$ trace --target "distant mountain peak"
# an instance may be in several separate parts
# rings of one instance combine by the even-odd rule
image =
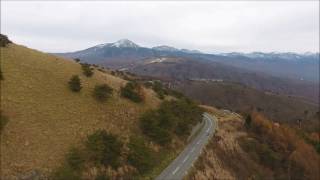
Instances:
[[[180,50],[173,47],[165,45],[161,45],[161,46],[152,47],[152,49],[160,51],[166,51],[175,52]]]
[[[229,53],[222,53],[218,55],[233,57],[241,56],[253,59],[262,59],[269,60],[267,59],[273,60],[277,59],[288,60],[295,60],[295,61],[307,58],[311,58],[319,60],[319,53],[314,53],[310,52],[304,53],[284,52],[258,52],[244,53],[236,52],[233,52]]]
[[[121,39],[113,43],[108,43],[100,44],[94,47],[100,48],[109,47],[125,48],[139,48],[140,46],[131,41],[127,39]]]
[[[139,48],[139,46],[133,42],[127,39],[121,39],[117,41],[116,42],[111,44],[111,48],[112,47],[124,48],[122,47],[130,48]]]
[[[162,46],[156,46],[151,48],[158,51],[176,52],[181,52],[191,54],[201,54],[203,53],[197,50],[180,49],[178,49],[174,47],[165,45],[160,45]]]
[[[185,53],[194,54],[202,54],[202,52],[198,50],[193,50],[185,49],[181,49],[180,51]]]

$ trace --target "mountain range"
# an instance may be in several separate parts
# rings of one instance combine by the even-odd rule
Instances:
[[[100,60],[112,57],[130,55],[134,54],[136,58],[137,57],[143,57],[147,56],[152,57],[150,56],[180,55],[178,56],[185,55],[200,55],[228,57],[234,58],[245,57],[253,59],[257,59],[264,60],[262,59],[281,60],[319,60],[319,52],[317,53],[308,52],[304,53],[299,53],[287,52],[283,53],[277,52],[263,53],[265,52],[240,53],[241,52],[221,53],[216,54],[208,53],[204,53],[198,50],[180,49],[170,46],[166,45],[162,45],[149,48],[141,46],[127,39],[122,39],[112,43],[107,43],[101,44],[82,50],[73,52],[63,53],[53,53],[58,54],[65,56],[73,57],[78,56],[79,58],[83,57],[85,61],[85,57],[96,56],[96,59],[99,53]]]
[[[78,58],[85,62],[103,65],[116,69],[127,68],[140,62],[141,60],[160,57],[180,57],[199,60],[213,61],[250,71],[260,72],[279,77],[290,78],[298,80],[304,80],[319,83],[319,53],[313,53],[309,52],[305,53],[297,53],[287,52],[283,53],[277,52],[266,53],[262,52],[242,53],[237,52],[213,54],[204,53],[197,50],[180,49],[165,45],[148,48],[149,47],[143,47],[127,39],[122,39],[113,43],[106,43],[97,45],[86,49],[73,52],[63,53],[53,53],[57,55],[70,58]]]
[[[127,39],[123,39],[112,43],[106,43],[97,45],[83,50],[66,53],[54,53],[57,55],[69,58],[78,58],[83,62],[105,66],[113,69],[126,70],[141,75],[168,79],[176,81],[183,81],[193,79],[220,79],[225,81],[239,83],[261,90],[293,96],[302,97],[316,103],[318,102],[319,84],[319,53],[281,53],[277,52],[265,53],[261,52],[245,53],[240,53],[236,52],[230,53],[208,54],[195,50],[180,49],[165,45],[150,48],[141,46]]]

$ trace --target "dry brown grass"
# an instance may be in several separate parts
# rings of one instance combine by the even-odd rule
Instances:
[[[219,111],[214,107],[202,106],[209,112],[213,113],[217,116],[221,115],[218,121],[219,128],[215,135],[209,143],[200,157],[195,164],[194,168],[185,179],[199,180],[206,179],[275,179],[279,178],[290,179],[300,179],[299,174],[303,174],[304,179],[319,179],[319,162],[320,158],[313,147],[305,142],[302,138],[297,135],[293,129],[285,125],[276,125],[265,117],[256,112],[252,114],[252,128],[257,129],[257,133],[246,130],[243,125],[243,120],[231,113],[227,114],[223,111]],[[243,148],[243,144],[244,140],[250,141],[253,140],[261,140],[285,159],[280,164],[276,164],[278,168],[273,167],[258,159],[260,155],[257,147],[252,147],[248,150]],[[255,157],[253,152],[258,152]],[[268,156],[265,153],[261,156]],[[297,167],[301,169],[293,169]]]
[[[260,139],[264,139],[264,141],[268,143],[273,149],[277,149],[277,151],[282,153],[290,163],[294,163],[298,165],[303,171],[304,175],[308,179],[320,179],[320,174],[319,170],[320,166],[319,161],[320,163],[320,157],[317,153],[315,149],[311,145],[306,143],[293,129],[285,125],[277,126],[265,117],[259,113],[253,111],[252,116],[252,120],[253,128],[255,128],[256,137]],[[290,164],[288,168],[291,168]]]
[[[78,145],[89,134],[98,129],[105,129],[117,135],[126,140],[130,134],[139,131],[137,125],[138,116],[147,109],[156,107],[160,101],[152,91],[145,88],[146,100],[143,104],[136,104],[120,97],[119,92],[120,87],[124,85],[126,81],[94,69],[94,75],[90,78],[83,76],[80,64],[60,58],[21,46],[12,44],[7,48],[1,48],[1,67],[5,80],[1,82],[1,109],[10,119],[1,136],[1,160],[2,176],[6,177],[19,174],[33,169],[37,169],[45,172],[49,172],[60,164],[64,160],[64,156],[68,149],[72,146]],[[97,102],[92,96],[92,90],[96,84],[101,84],[106,83],[114,89],[114,93],[111,99],[104,103]],[[74,93],[69,90],[67,83],[71,76],[76,74],[80,76],[83,88],[80,93]]]
[[[193,169],[185,179],[195,180],[216,179],[226,179],[230,180],[235,179],[247,179],[254,173],[260,171],[261,167],[252,161],[248,155],[243,151],[238,142],[238,139],[247,135],[242,128],[243,125],[242,120],[231,113],[226,113],[222,110],[219,110],[213,107],[207,106],[203,106],[206,110],[219,118],[218,120],[219,128],[214,137],[210,141],[201,155],[198,160],[197,160]]]

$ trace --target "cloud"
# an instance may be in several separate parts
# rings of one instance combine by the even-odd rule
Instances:
[[[207,1],[163,2],[158,1],[144,2],[138,1],[132,2],[98,1],[90,2],[72,1],[54,2],[50,1],[44,2],[37,1],[27,2],[17,2],[1,1],[1,32],[8,35],[15,42],[40,50],[52,52],[65,52],[83,49],[100,43],[113,42],[119,39],[127,38],[132,40],[140,45],[150,47],[164,44],[181,48],[198,49],[205,52],[258,51],[293,51],[297,52],[314,51],[319,51],[319,1],[313,1],[285,1],[241,2],[231,1],[223,2],[217,1],[211,2]]]

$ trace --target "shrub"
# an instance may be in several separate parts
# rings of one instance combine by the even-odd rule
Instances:
[[[183,93],[179,92],[175,90],[170,89],[169,91],[168,89],[168,94],[179,99],[184,98],[186,98]]]
[[[128,163],[137,168],[137,169],[140,173],[141,174],[148,172],[154,165],[154,158],[152,152],[152,150],[146,146],[143,139],[141,138],[131,138],[129,143],[128,146],[129,148]]]
[[[252,119],[250,131],[251,136],[256,139],[260,143],[253,148],[259,156],[260,162],[265,165],[276,171],[277,178],[279,174],[286,174],[290,177],[298,177],[306,176],[302,179],[319,179],[319,174],[318,172],[320,159],[314,147],[306,143],[304,139],[297,134],[293,129],[285,125],[278,126],[272,125],[274,124],[259,113],[255,112],[251,114]]]
[[[0,80],[4,80],[4,79],[1,69],[0,72]]]
[[[0,34],[0,47],[5,47],[8,45],[6,44],[12,43],[8,38],[6,35]]]
[[[251,123],[252,119],[251,121],[251,115],[247,115],[246,119],[245,120],[245,125],[248,129],[249,128],[251,127]]]
[[[99,71],[103,73],[105,73],[107,72],[103,69],[105,68],[98,68],[98,72]]]
[[[122,144],[115,135],[110,134],[108,133],[104,130],[99,130],[88,136],[86,144],[86,147],[88,151],[89,155],[89,159],[93,161],[94,163],[101,164],[105,166],[109,165],[115,168],[119,165],[119,160],[121,152]]]
[[[53,172],[52,179],[55,180],[77,180],[81,179],[79,173],[73,170],[70,166],[66,165],[64,165],[60,167],[55,171]]]
[[[68,84],[69,84],[69,88],[74,92],[78,92],[82,89],[80,79],[78,75],[73,75],[69,81]]]
[[[150,138],[154,141],[159,144],[164,145],[170,142],[172,137],[169,130],[161,127],[160,125],[161,117],[162,115],[157,111],[152,110],[143,114],[140,119],[140,126],[144,134]]]
[[[79,58],[75,58],[74,61],[76,62],[80,62],[80,59]]]
[[[8,117],[3,114],[1,110],[0,113],[0,134],[2,132],[5,126],[8,122],[9,121]]]
[[[203,110],[200,108],[193,102],[187,99],[179,99],[181,100],[171,101],[166,101],[161,104],[160,109],[161,113],[166,112],[174,117],[175,117],[175,125],[174,129],[177,135],[183,136],[188,135],[192,127],[192,125],[194,125],[202,120],[202,116]]]
[[[146,88],[151,88],[153,86],[152,82],[148,81],[149,82],[145,82],[144,85]]]
[[[192,126],[201,121],[202,117],[203,110],[191,101],[185,99],[181,99],[176,101],[164,101],[157,110],[150,110],[143,114],[140,118],[140,127],[143,133],[157,143],[163,145],[169,143],[171,140],[173,132],[180,137],[184,137],[190,133]]]
[[[103,85],[96,85],[93,92],[93,95],[97,100],[102,102],[107,100],[112,94],[113,90],[111,87],[106,84],[101,84]]]
[[[261,144],[257,147],[259,148],[258,153],[259,153],[260,161],[267,166],[271,167],[273,169],[278,169],[281,165],[281,159],[282,161],[281,155],[273,150],[272,150],[270,146],[266,144]]]
[[[142,88],[138,83],[134,82],[129,82],[123,87],[121,87],[121,96],[129,99],[133,101],[134,102],[138,103],[143,101],[144,99],[144,93]]]
[[[91,77],[93,74],[93,70],[90,66],[90,64],[84,63],[82,64],[81,64],[83,72],[84,75],[88,77]]]
[[[189,124],[187,124],[183,122],[179,122],[178,121],[177,126],[175,130],[175,133],[180,136],[181,136],[185,135],[189,133],[189,129],[190,129],[188,125]]]
[[[167,93],[163,87],[162,83],[158,81],[155,81],[153,84],[153,89],[157,94],[160,99],[164,99],[165,94]]]
[[[81,169],[83,164],[85,161],[83,154],[77,149],[76,148],[72,148],[69,153],[68,153],[66,158],[67,160],[68,165],[74,170],[79,170]]]
[[[319,155],[320,153],[320,142],[316,142],[314,145],[316,150],[318,153]]]

